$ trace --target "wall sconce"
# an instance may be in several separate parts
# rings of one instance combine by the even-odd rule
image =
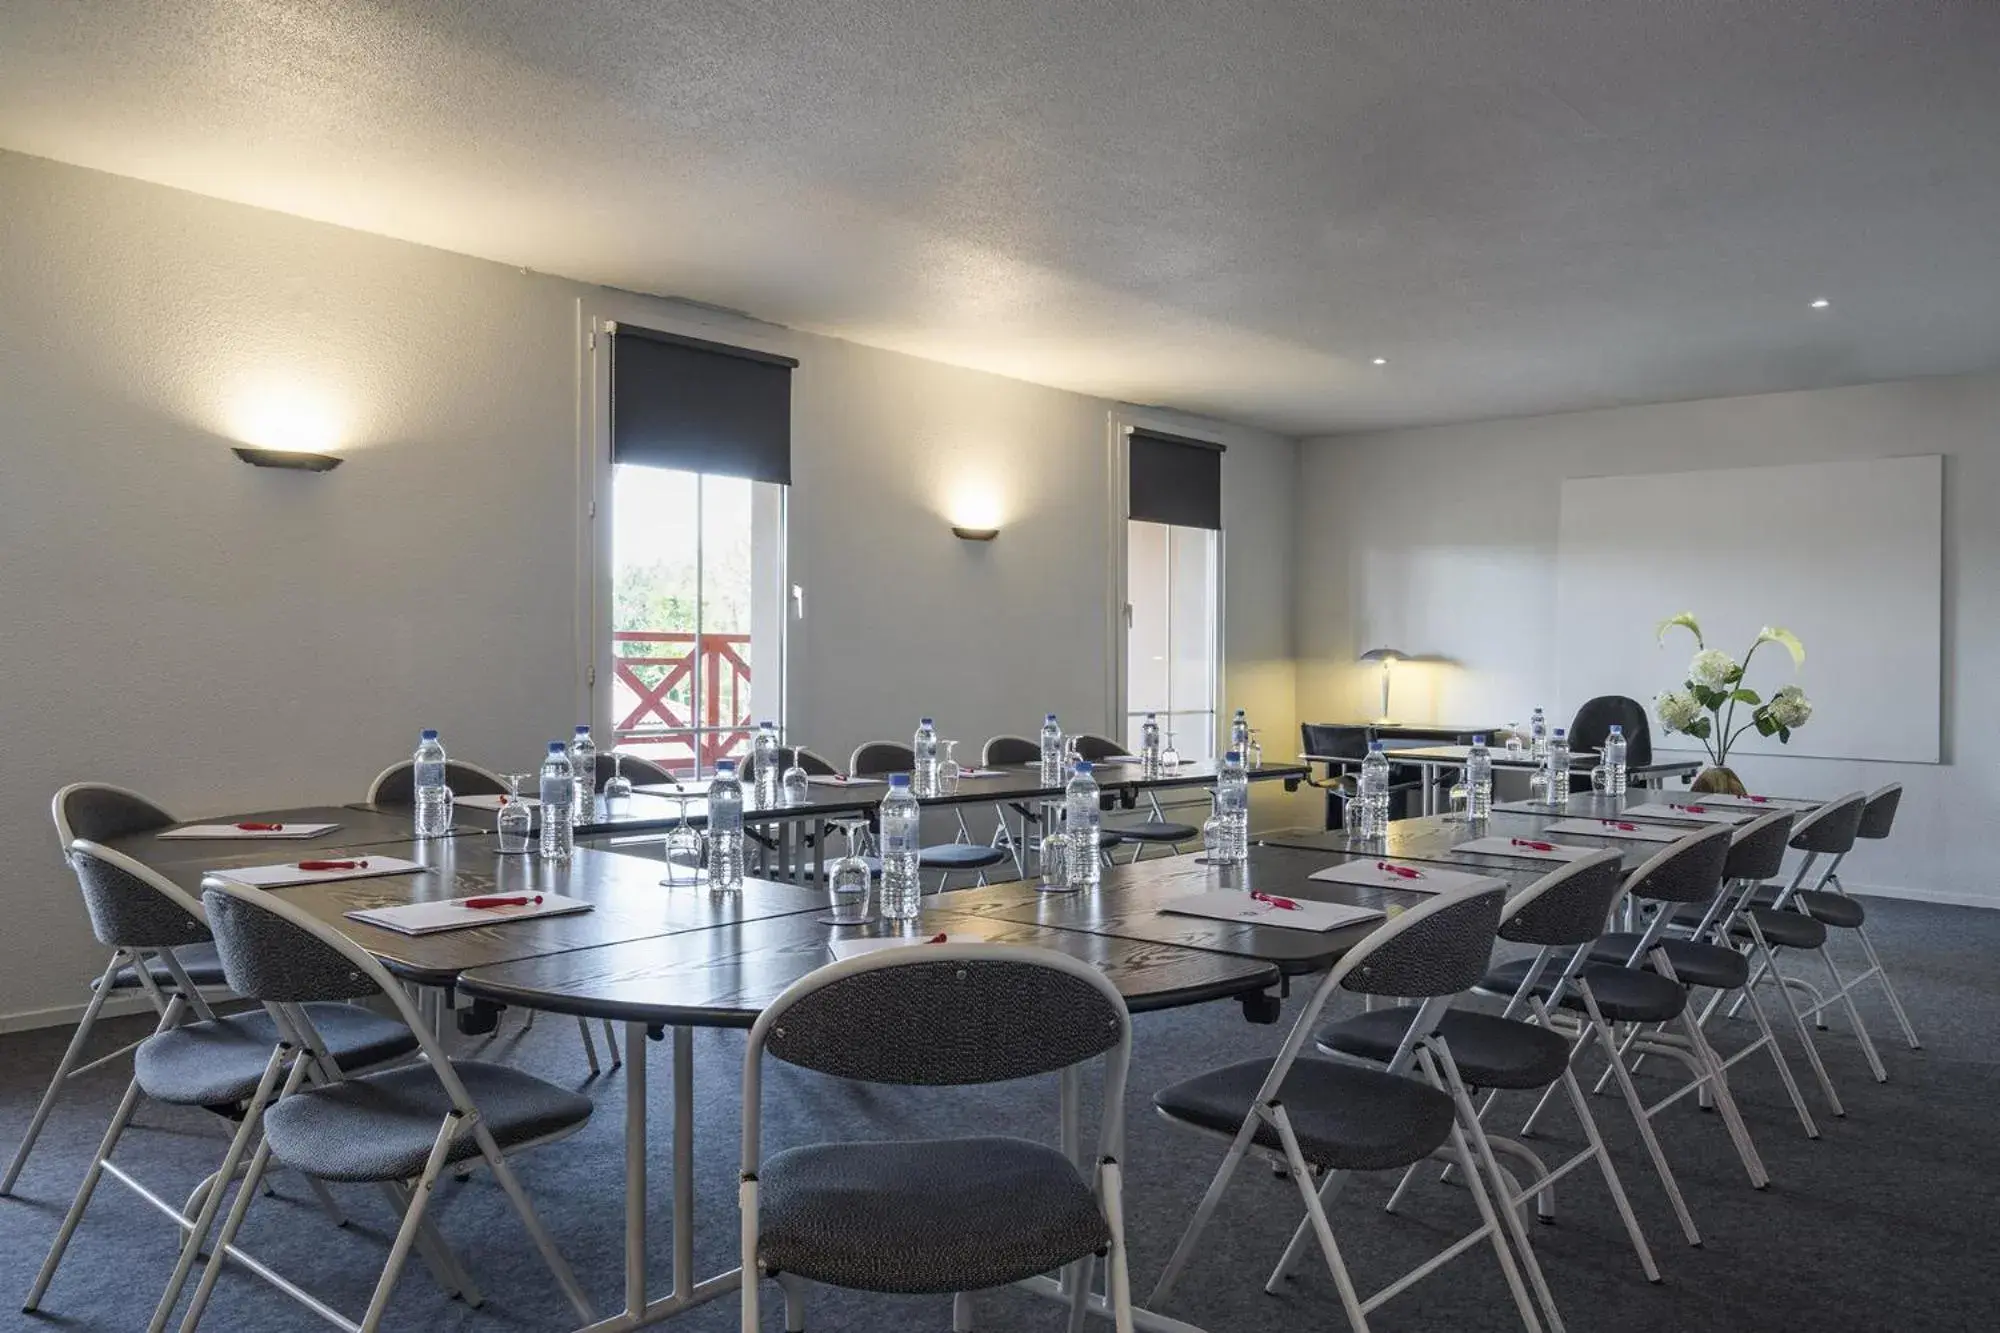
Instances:
[[[951,528],[952,534],[962,540],[974,542],[991,542],[998,534],[998,527],[976,527],[953,525]]]
[[[1371,663],[1379,662],[1382,670],[1381,683],[1381,710],[1378,721],[1384,723],[1392,721],[1389,710],[1392,667],[1395,662],[1407,659],[1408,655],[1393,648],[1379,647],[1363,652],[1358,661]]]
[[[232,452],[241,460],[255,467],[318,472],[327,472],[339,466],[343,460],[337,456],[315,452],[274,449],[240,445],[232,447]]]

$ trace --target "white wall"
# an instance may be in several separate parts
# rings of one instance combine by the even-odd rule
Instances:
[[[372,773],[405,753],[419,724],[439,725],[455,754],[492,764],[525,762],[573,721],[578,694],[579,310],[636,298],[98,173],[0,152],[0,711],[10,731],[0,772],[0,907],[14,925],[0,941],[0,1027],[59,1015],[101,963],[45,815],[51,791],[81,777],[126,783],[189,815],[359,797]],[[1108,403],[809,335],[796,335],[792,575],[808,589],[808,616],[793,640],[795,727],[828,754],[875,735],[901,735],[923,709],[974,745],[990,731],[1025,729],[1047,708],[1108,725]],[[1289,645],[1292,441],[1203,423],[1230,443],[1225,479],[1230,537],[1227,700],[1247,705],[1275,735],[1295,727]],[[253,471],[230,457],[228,444],[272,429],[272,420],[324,424],[345,465],[325,476]],[[982,547],[953,540],[940,508],[960,483],[993,486],[1004,507],[1001,538]]]
[[[1747,757],[1740,767],[1753,788],[1824,795],[1901,780],[1908,790],[1893,840],[1856,850],[1849,883],[1947,900],[2000,905],[1991,829],[2000,772],[1988,755],[2000,727],[2000,700],[1990,686],[2000,666],[2000,529],[1987,518],[2000,504],[2000,374],[1663,405],[1308,441],[1302,445],[1297,517],[1297,637],[1300,716],[1333,718],[1372,714],[1376,675],[1351,664],[1356,651],[1379,642],[1455,662],[1398,674],[1397,714],[1477,723],[1521,718],[1553,688],[1557,502],[1563,478],[1932,453],[1945,454],[1943,764],[1868,763],[1788,757]],[[1802,684],[1842,665],[1810,656]],[[1659,614],[1704,606],[1699,586]],[[1672,514],[1634,515],[1633,523],[1672,524]],[[1767,618],[1782,625],[1786,608],[1772,606]]]

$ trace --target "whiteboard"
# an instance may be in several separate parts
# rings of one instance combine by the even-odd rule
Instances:
[[[1806,664],[1795,674],[1788,654],[1776,643],[1760,648],[1743,683],[1767,699],[1781,685],[1797,681],[1816,707],[1788,745],[1745,732],[1731,753],[1935,763],[1940,756],[1942,617],[1942,456],[1929,455],[1860,461],[1564,480],[1561,490],[1557,570],[1557,683],[1564,716],[1595,694],[1624,694],[1651,705],[1658,691],[1681,686],[1695,647],[1691,636],[1677,628],[1658,647],[1654,626],[1673,613],[1693,611],[1709,645],[1740,660],[1764,624],[1792,629],[1807,645]],[[1654,749],[1699,753],[1699,740],[1665,733],[1652,714]]]

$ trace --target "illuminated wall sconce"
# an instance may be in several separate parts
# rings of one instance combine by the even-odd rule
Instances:
[[[991,542],[998,534],[998,527],[977,527],[953,525],[950,530],[958,539],[974,542]]]
[[[343,460],[337,456],[322,453],[265,448],[233,445],[233,453],[241,460],[255,467],[318,472],[327,472],[339,466]]]

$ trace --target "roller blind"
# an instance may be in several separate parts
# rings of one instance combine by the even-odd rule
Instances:
[[[621,324],[612,333],[611,396],[611,452],[613,461],[790,484],[790,374],[797,361],[769,353]]]
[[[1129,436],[1129,515],[1130,519],[1220,531],[1221,525],[1221,461],[1224,447],[1216,443],[1134,428]]]

